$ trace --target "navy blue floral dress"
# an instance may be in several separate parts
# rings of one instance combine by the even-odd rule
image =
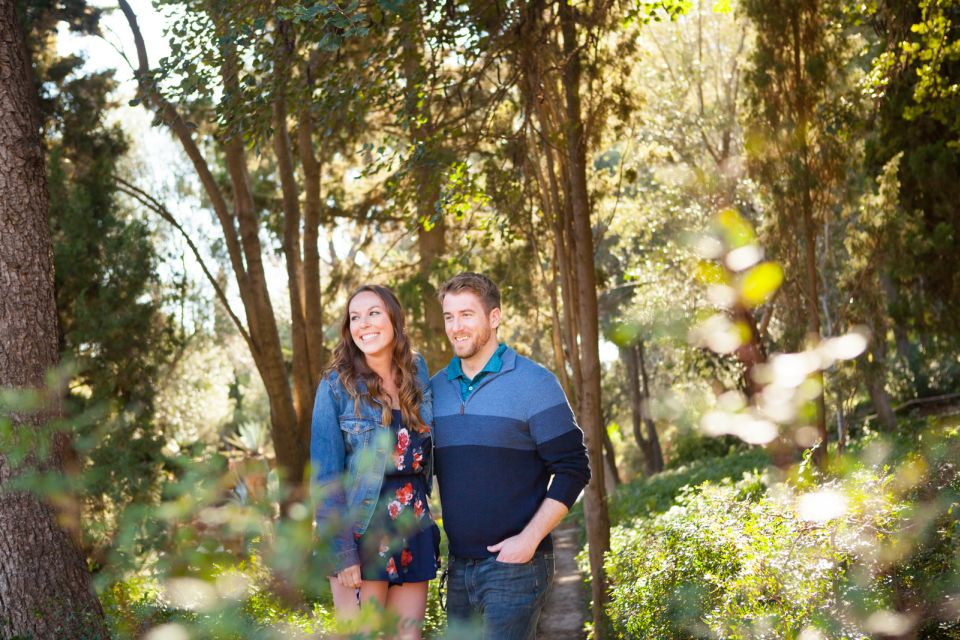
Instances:
[[[430,514],[427,501],[426,472],[432,453],[432,434],[409,429],[403,424],[400,410],[393,410],[392,429],[395,444],[392,454],[387,461],[384,479],[377,506],[367,530],[358,540],[362,579],[388,581],[391,585],[426,581],[435,578],[439,563],[439,529]]]

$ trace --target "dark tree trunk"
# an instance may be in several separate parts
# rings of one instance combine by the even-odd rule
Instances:
[[[804,289],[806,295],[807,333],[813,339],[819,341],[821,337],[816,249],[817,230],[814,221],[814,209],[812,189],[816,188],[807,141],[807,133],[812,115],[810,111],[811,107],[806,95],[809,81],[803,63],[803,45],[801,38],[803,8],[793,7],[791,15],[793,69],[797,85],[797,135],[802,166],[801,175],[801,218],[800,222],[803,261],[805,273]],[[827,448],[829,437],[826,425],[824,378],[822,372],[815,372],[814,376],[821,387],[821,392],[814,400],[816,412],[814,424],[821,442],[814,452],[814,460],[821,469],[827,465]],[[819,20],[814,7],[808,19]]]
[[[897,356],[910,371],[913,377],[914,394],[921,397],[929,394],[930,390],[928,378],[919,359],[913,355],[907,328],[903,320],[903,315],[898,308],[900,304],[900,297],[897,287],[884,270],[879,273],[879,281],[887,300],[887,312],[889,313],[896,345]]]
[[[48,196],[37,120],[31,106],[33,101],[29,62],[13,0],[0,0],[0,388],[40,390],[47,374],[58,362],[58,337],[51,238],[48,223]],[[0,638],[107,638],[102,609],[93,591],[81,550],[58,524],[58,515],[50,505],[27,492],[9,490],[9,483],[24,471],[61,472],[66,438],[58,437],[46,458],[32,456],[16,468],[0,453]],[[10,415],[15,440],[24,443],[44,436],[38,432],[54,408],[29,415]]]
[[[581,63],[574,10],[566,0],[560,0],[559,9],[564,59],[563,80],[565,99],[565,123],[567,164],[570,187],[569,200],[571,206],[573,234],[576,240],[575,268],[577,289],[576,298],[579,320],[581,378],[583,383],[579,402],[580,416],[593,474],[585,493],[584,509],[588,538],[592,580],[592,610],[596,639],[604,636],[604,605],[606,598],[606,579],[603,567],[603,557],[610,547],[610,524],[605,495],[602,455],[602,437],[598,307],[591,211],[586,181],[586,146],[580,100]]]
[[[609,473],[607,491],[614,489],[622,483],[616,463],[616,457],[613,443],[608,431],[604,428],[602,430],[603,440],[603,450],[606,467],[605,473]]]
[[[865,383],[871,402],[877,415],[877,419],[882,428],[888,432],[893,432],[896,428],[896,419],[889,394],[886,390],[886,366],[887,350],[884,342],[886,329],[881,322],[872,327],[874,339],[871,349],[872,361],[866,362],[861,360]]]
[[[644,414],[644,406],[649,400],[649,382],[644,361],[642,343],[621,348],[621,356],[627,368],[627,379],[630,395],[632,424],[634,437],[644,457],[646,476],[662,471],[664,467],[663,455],[654,421]]]
[[[664,460],[656,426],[653,420],[646,411],[650,401],[650,383],[647,371],[644,346],[643,341],[639,341],[635,346],[636,354],[642,381],[643,382],[641,411],[646,429],[646,437],[649,444],[651,464],[651,473],[658,473],[664,470]]]
[[[436,263],[443,258],[446,251],[445,235],[446,223],[437,210],[440,193],[441,152],[435,136],[433,115],[431,107],[431,91],[424,86],[427,79],[427,70],[424,65],[419,10],[413,2],[409,4],[410,13],[403,22],[403,65],[406,84],[405,107],[413,149],[412,174],[416,188],[417,246],[419,254],[418,273],[422,304],[422,328],[425,334],[419,345],[430,370],[435,371],[445,366],[453,354],[445,337],[441,306],[431,277]]]

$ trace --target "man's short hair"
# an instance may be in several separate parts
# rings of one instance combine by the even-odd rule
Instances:
[[[496,284],[486,275],[472,272],[462,272],[447,280],[441,287],[438,294],[441,303],[447,293],[459,293],[463,291],[469,291],[478,296],[487,314],[496,308],[500,308],[501,304],[500,292]]]

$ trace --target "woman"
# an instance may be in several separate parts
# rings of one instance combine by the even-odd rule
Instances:
[[[427,371],[423,358],[411,350],[406,333],[404,315],[396,296],[384,286],[366,285],[353,292],[348,301],[332,363],[318,386],[312,422],[311,458],[318,500],[316,518],[319,535],[331,538],[336,573],[330,579],[337,619],[354,619],[362,603],[374,601],[401,619],[402,638],[419,638],[426,605],[428,581],[436,576],[439,558],[439,531],[426,506],[432,483],[432,406]]]

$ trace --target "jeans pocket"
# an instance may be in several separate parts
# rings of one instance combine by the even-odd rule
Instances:
[[[546,586],[545,568],[539,557],[535,556],[532,560],[525,563],[506,563],[495,559],[489,564],[488,577],[491,583],[506,590],[519,593],[532,594],[537,592]]]

